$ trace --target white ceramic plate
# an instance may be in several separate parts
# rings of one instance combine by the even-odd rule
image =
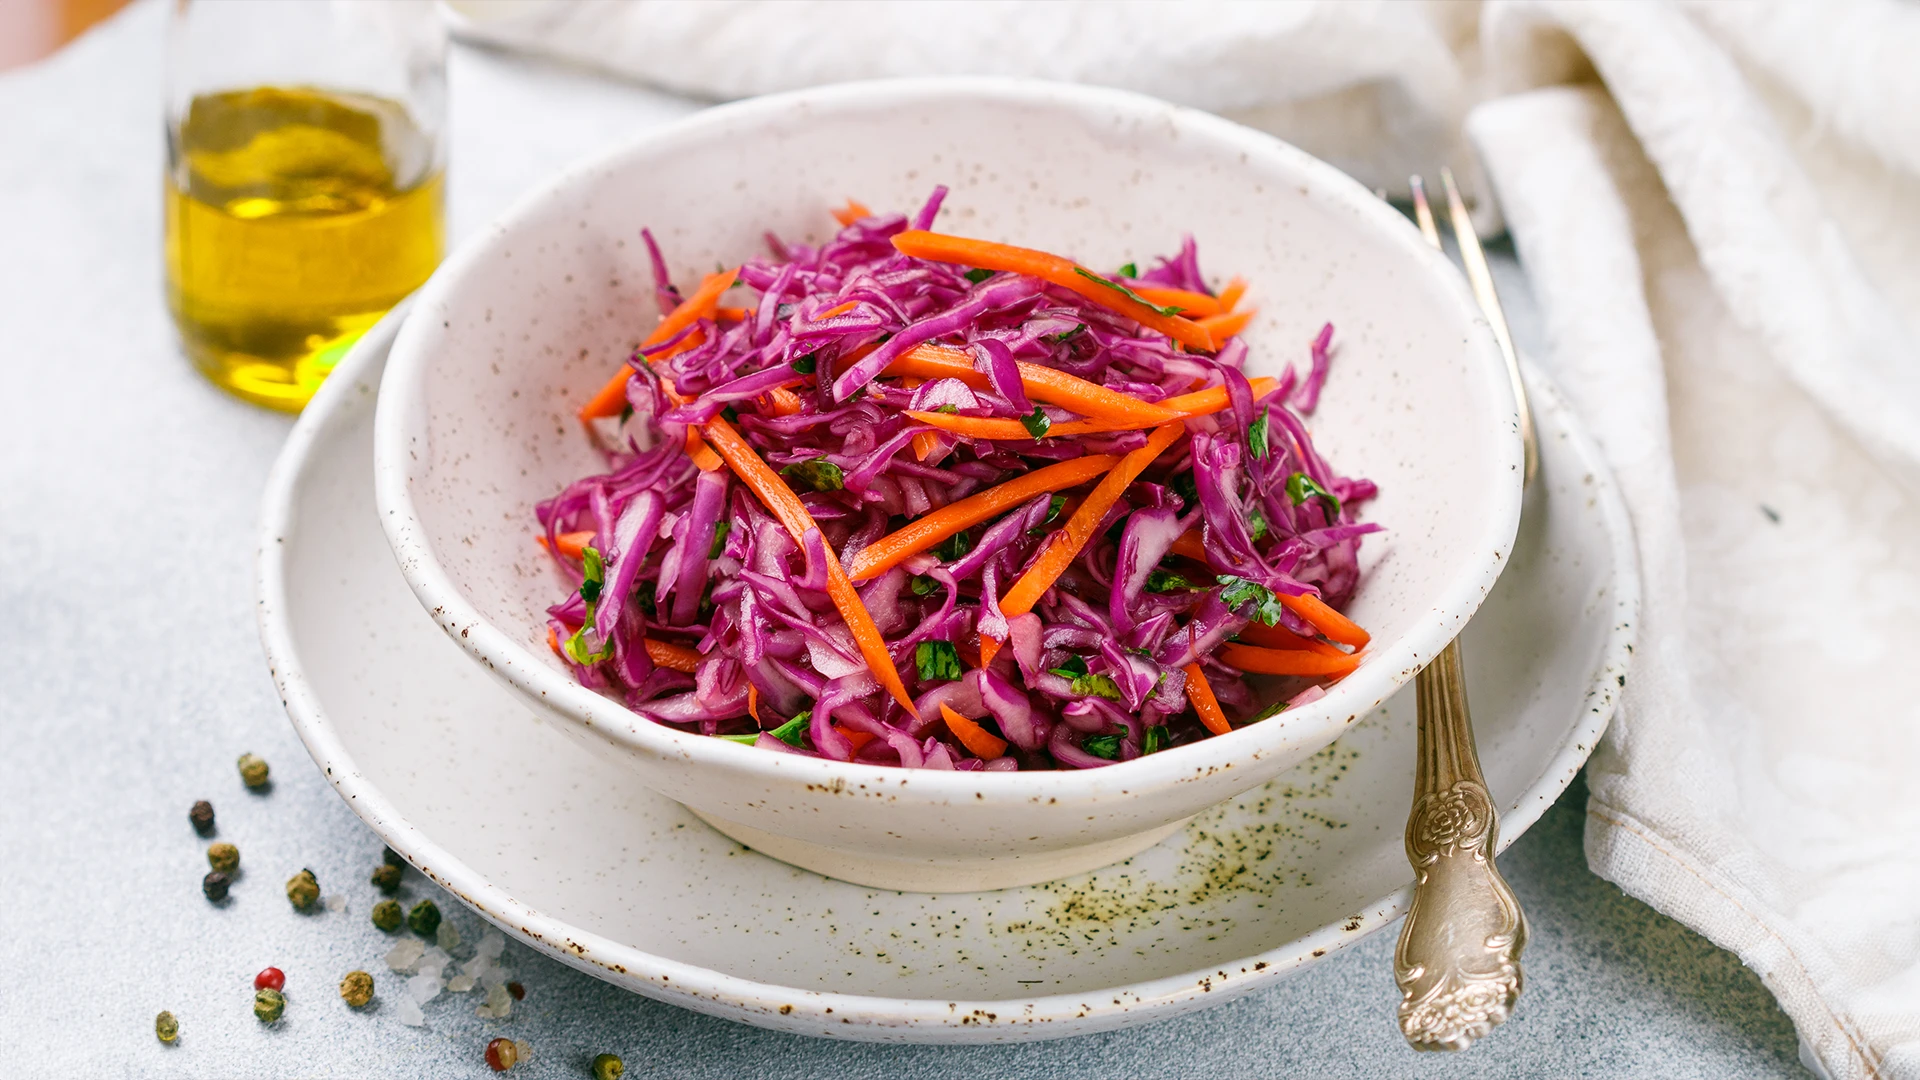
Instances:
[[[295,728],[341,795],[386,842],[505,931],[580,969],[659,1000],[765,1027],[849,1039],[961,1043],[1063,1037],[1178,1015],[1245,994],[1389,924],[1405,910],[1410,874],[1400,845],[1414,754],[1411,692],[1402,693],[1280,779],[1208,812],[1133,860],[1070,879],[990,893],[927,895],[876,891],[819,877],[746,850],[529,715],[449,640],[415,601],[392,558],[374,508],[371,428],[378,384],[402,311],[370,332],[335,372],[295,428],[267,486],[259,567],[264,648]],[[1503,843],[1523,833],[1568,784],[1606,725],[1628,662],[1638,588],[1625,516],[1599,457],[1550,383],[1530,374],[1544,462],[1508,569],[1463,639],[1484,767],[1503,809]]]

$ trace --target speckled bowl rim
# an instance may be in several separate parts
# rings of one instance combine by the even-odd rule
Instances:
[[[344,801],[386,844],[497,927],[570,966],[656,1000],[714,1016],[796,1034],[868,1041],[970,1044],[1069,1037],[1180,1016],[1257,991],[1358,941],[1403,915],[1410,901],[1411,884],[1363,906],[1349,921],[1330,923],[1278,947],[1229,964],[1117,987],[1021,1000],[944,1000],[854,995],[779,986],[664,958],[573,926],[527,905],[434,842],[357,768],[307,680],[294,643],[285,584],[285,542],[299,528],[294,509],[316,445],[356,391],[363,371],[379,369],[406,310],[404,303],[356,344],[296,423],[271,471],[263,498],[257,562],[258,622],[267,663],[295,731]],[[1606,464],[1561,395],[1537,369],[1528,366],[1528,385],[1543,434],[1561,425],[1590,475],[1613,563],[1609,633],[1582,702],[1581,720],[1532,782],[1501,811],[1501,850],[1526,832],[1569,785],[1605,730],[1630,664],[1640,596],[1636,550],[1625,509]]]
[[[1318,750],[1393,694],[1467,624],[1506,566],[1520,517],[1522,452],[1509,375],[1487,324],[1461,275],[1403,216],[1338,169],[1272,136],[1214,116],[1131,92],[1027,79],[946,77],[854,82],[756,98],[711,108],[588,156],[537,188],[456,251],[414,298],[420,310],[441,310],[467,274],[493,253],[500,236],[571,186],[651,148],[771,116],[814,115],[873,104],[950,100],[956,96],[1066,109],[1096,116],[1162,120],[1176,135],[1200,135],[1238,146],[1249,160],[1262,159],[1353,214],[1355,230],[1371,229],[1399,249],[1411,271],[1429,276],[1452,299],[1474,345],[1468,379],[1481,383],[1475,397],[1492,403],[1488,423],[1512,422],[1513,438],[1500,441],[1508,456],[1473,481],[1490,487],[1489,507],[1478,539],[1428,610],[1416,616],[1405,634],[1371,646],[1372,657],[1314,703],[1289,710],[1287,725],[1249,725],[1220,736],[1100,769],[1004,773],[916,770],[777,753],[679,731],[644,719],[612,699],[586,688],[522,644],[519,633],[493,625],[477,611],[435,556],[408,486],[418,464],[409,446],[425,434],[410,425],[428,415],[420,396],[430,361],[424,326],[401,327],[382,385],[375,421],[375,489],[388,539],[418,600],[453,641],[487,670],[592,736],[631,751],[766,785],[885,785],[898,798],[969,808],[1021,807],[1041,796],[1071,805],[1125,796],[1137,803],[1183,784],[1280,753]]]

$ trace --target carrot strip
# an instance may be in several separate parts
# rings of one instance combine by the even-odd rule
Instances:
[[[859,301],[848,301],[822,312],[813,318],[814,322],[822,321],[850,311],[859,305]]]
[[[871,211],[863,204],[849,197],[844,208],[831,211],[832,215],[843,227],[850,226],[861,219],[871,216]]]
[[[1309,594],[1294,595],[1278,594],[1277,597],[1281,603],[1332,641],[1362,649],[1370,642],[1370,634],[1348,618],[1325,603],[1320,597]]]
[[[802,401],[793,391],[784,387],[776,387],[767,393],[769,412],[778,418],[798,413],[802,407]]]
[[[1258,308],[1250,308],[1239,311],[1211,316],[1197,320],[1198,324],[1205,327],[1215,340],[1222,342],[1241,333],[1258,312]]]
[[[1007,745],[1006,740],[993,735],[971,719],[964,717],[945,703],[941,703],[940,708],[949,730],[972,754],[983,760],[993,760],[1004,755]]]
[[[1151,403],[1044,365],[1017,362],[1023,388],[1031,399],[1068,408],[1095,420],[1125,422],[1137,427],[1155,426],[1174,419],[1179,414],[1161,404]],[[975,389],[991,389],[987,376],[976,369],[968,352],[945,346],[921,344],[892,361],[881,374],[926,379],[955,378]]]
[[[586,530],[556,534],[557,550],[560,555],[577,560],[582,557],[584,547],[592,540],[595,534],[594,530]],[[544,549],[550,550],[546,536],[542,534],[535,537],[537,543]]]
[[[781,522],[797,542],[803,543],[806,532],[819,528],[797,495],[722,416],[712,417],[702,427],[712,446],[775,518]],[[831,547],[824,547],[829,596],[842,616],[876,679],[911,715],[916,710],[878,628],[850,581]]]
[[[1222,311],[1232,311],[1246,291],[1247,283],[1244,279],[1236,276],[1222,289],[1217,298],[1219,304]]]
[[[708,275],[696,291],[666,315],[642,343],[643,350],[667,340],[703,317],[710,317],[717,307],[718,298],[737,280],[739,267],[730,270]],[[626,384],[632,373],[624,364],[620,371],[578,411],[582,422],[619,414],[627,405]]]
[[[857,753],[868,743],[877,737],[874,733],[855,729],[843,728],[836,724],[834,729],[849,741],[853,752]]]
[[[715,309],[715,317],[720,320],[737,321],[744,321],[753,314],[753,309],[742,307],[721,306]]]
[[[750,682],[749,683],[747,708],[750,716],[757,724],[760,720],[758,709],[758,695],[757,686]]]
[[[1184,666],[1183,670],[1188,675],[1187,691],[1188,697],[1203,725],[1214,735],[1224,735],[1232,730],[1231,724],[1221,707],[1198,661]]]
[[[703,441],[697,429],[689,426],[684,450],[702,472],[715,472],[724,465],[719,455]]]
[[[1271,649],[1231,642],[1223,645],[1218,655],[1222,662],[1246,672],[1277,675],[1321,676],[1343,676],[1354,670],[1362,660],[1359,654],[1347,654],[1335,658],[1308,651]]]
[[[1219,315],[1227,310],[1219,299],[1205,294],[1176,288],[1136,285],[1131,285],[1131,291],[1151,303],[1162,307],[1175,306],[1183,308],[1183,314],[1205,316]]]
[[[1171,554],[1179,555],[1206,564],[1211,564],[1199,529],[1191,529],[1176,538],[1169,550]]]
[[[906,558],[933,547],[965,529],[996,516],[1040,494],[1054,492],[1086,482],[1121,463],[1121,459],[1112,455],[1090,455],[1043,467],[930,512],[914,522],[873,542],[855,555],[848,570],[850,579],[864,581],[885,572]]]
[[[907,415],[920,423],[969,438],[1004,440],[1024,440],[1034,438],[1021,421],[1002,418],[974,417],[906,410]],[[1223,411],[1230,404],[1225,388],[1215,387],[1163,400],[1155,404],[1173,411],[1181,418],[1199,417]],[[1122,423],[1088,420],[1062,422],[1051,425],[1046,438],[1136,430],[1158,424]],[[1250,381],[1256,398],[1268,393],[1277,382],[1271,377],[1261,377]]]
[[[1265,648],[1313,652],[1324,656],[1341,657],[1349,655],[1335,646],[1311,637],[1304,637],[1282,627],[1270,627],[1257,621],[1250,623],[1238,633],[1237,637],[1245,643]]]
[[[1041,554],[1000,601],[1001,612],[1009,618],[1028,613],[1044,593],[1068,567],[1092,536],[1100,521],[1140,473],[1185,432],[1184,423],[1175,422],[1156,429],[1145,446],[1126,454],[1095,488],[1062,528],[1056,531]],[[982,637],[983,651],[988,637]]]
[[[924,462],[939,450],[938,436],[931,432],[917,432],[912,439],[912,445],[917,460]]]
[[[1165,315],[1143,303],[1129,298],[1117,289],[1100,283],[1109,279],[1083,276],[1083,268],[1062,257],[1027,248],[918,230],[907,230],[892,237],[895,248],[908,256],[984,269],[1017,273],[1036,277],[1073,292],[1102,307],[1106,307],[1191,348],[1211,353],[1216,347],[1210,334],[1203,328],[1182,317]]]
[[[659,667],[690,674],[695,673],[701,657],[697,651],[690,647],[650,639],[644,639],[644,647],[651,661]]]
[[[564,657],[561,645],[555,631],[550,626],[547,631],[547,643],[556,656]]]

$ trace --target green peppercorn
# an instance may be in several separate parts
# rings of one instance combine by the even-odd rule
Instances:
[[[389,847],[384,849],[383,862],[389,865],[403,868],[406,864],[404,857]]]
[[[237,847],[230,843],[218,842],[210,846],[207,851],[207,858],[213,869],[230,876],[237,870],[240,861]]]
[[[270,988],[263,988],[256,991],[253,1008],[254,1013],[261,1022],[271,1024],[281,1019],[285,1006],[285,998],[281,992]]]
[[[199,800],[194,803],[190,810],[189,817],[191,823],[196,831],[203,836],[209,835],[213,832],[215,824],[215,817],[212,805],[207,800]]]
[[[177,1040],[179,1032],[178,1022],[170,1011],[162,1011],[156,1016],[155,1027],[155,1032],[158,1039],[164,1043],[171,1044]]]
[[[371,883],[388,895],[393,895],[401,885],[402,879],[402,873],[399,867],[386,863],[382,863],[375,867],[371,875]]]
[[[268,783],[270,771],[266,762],[252,753],[242,754],[237,763],[241,777],[245,785],[251,789],[260,789]]]
[[[408,913],[407,920],[409,927],[419,935],[430,938],[434,937],[441,921],[441,915],[435,903],[429,899],[422,899]]]
[[[287,881],[285,891],[290,903],[297,909],[303,911],[309,910],[319,898],[320,892],[316,877],[310,869],[303,869]]]
[[[609,1053],[603,1053],[596,1056],[591,1063],[591,1075],[594,1080],[618,1080],[624,1074],[624,1064],[621,1058]]]
[[[403,909],[397,901],[389,899],[376,903],[372,909],[371,918],[374,925],[380,930],[391,933],[399,928],[405,920]]]
[[[370,974],[360,969],[347,974],[340,983],[340,994],[349,1006],[357,1009],[366,1006],[372,999],[374,992],[374,982]]]
[[[221,902],[227,899],[231,882],[229,875],[216,870],[208,873],[203,879],[203,893],[209,901]]]

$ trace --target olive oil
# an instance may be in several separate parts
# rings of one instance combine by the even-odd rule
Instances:
[[[217,384],[250,401],[293,412],[302,407],[346,350],[389,309],[428,278],[444,253],[443,177],[432,142],[411,122],[403,105],[382,98],[301,88],[264,87],[196,96],[172,138],[166,185],[165,245],[168,300],[186,352],[199,369]]]

